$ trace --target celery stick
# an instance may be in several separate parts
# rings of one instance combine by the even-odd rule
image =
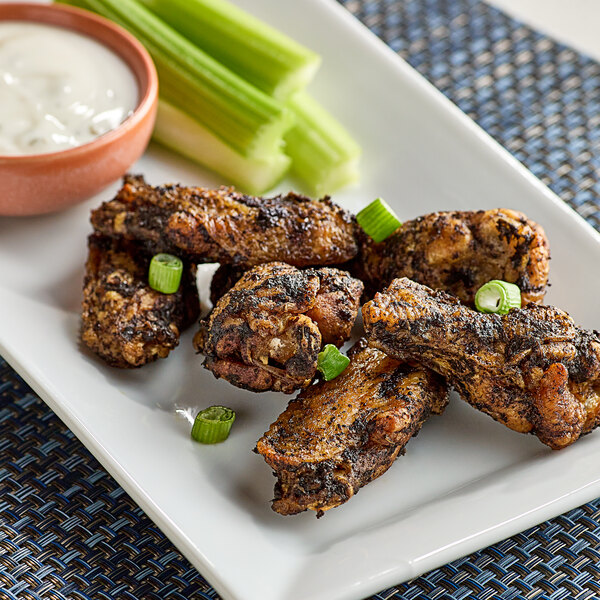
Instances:
[[[359,174],[358,167],[361,151],[359,146],[341,124],[336,120],[316,101],[305,92],[299,92],[290,99],[288,104],[296,115],[296,125],[285,134],[286,152],[292,159],[291,171],[305,183],[308,192],[314,195],[330,194],[340,188],[358,181]]]
[[[265,159],[255,159],[241,156],[201,124],[188,115],[164,100],[160,100],[154,134],[154,139],[160,143],[222,175],[248,193],[258,195],[273,187],[284,175],[290,164],[290,158],[280,151]]]
[[[279,153],[283,134],[293,123],[293,115],[286,107],[247,82],[201,50],[166,24],[136,0],[66,0],[66,3],[89,9],[114,21],[126,28],[144,44],[154,59],[159,76],[162,97],[203,125],[237,153],[245,157],[266,158]]]
[[[304,88],[314,76],[320,64],[320,57],[292,39],[225,0],[140,0],[144,5],[197,46],[260,89],[276,98],[286,99],[294,92]]]

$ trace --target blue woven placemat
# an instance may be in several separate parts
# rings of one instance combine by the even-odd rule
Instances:
[[[600,151],[600,65],[595,61],[553,41],[478,0],[340,0],[347,8],[531,170],[538,177],[593,225],[600,230]]]
[[[219,597],[72,434],[7,364],[0,359],[0,599],[176,600]],[[600,136],[600,65],[542,36],[481,2],[470,0],[341,0],[343,4],[482,126],[592,224],[600,229],[600,204],[597,193],[600,188],[600,154],[593,155]],[[600,597],[600,499],[372,598],[382,600],[464,600],[468,599],[587,600]]]

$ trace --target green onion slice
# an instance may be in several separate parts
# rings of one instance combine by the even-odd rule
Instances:
[[[154,255],[150,263],[148,277],[148,281],[151,288],[162,293],[170,294],[176,292],[179,287],[183,270],[183,263],[178,257],[164,253]]]
[[[356,216],[357,221],[364,231],[377,243],[382,242],[394,233],[402,224],[388,204],[382,198],[378,198],[360,211]]]
[[[339,351],[333,344],[327,344],[318,355],[317,366],[318,370],[323,374],[325,381],[329,381],[340,375],[346,368],[350,362],[350,359]]]
[[[475,305],[478,310],[485,313],[506,314],[513,308],[521,308],[521,295],[519,287],[514,284],[499,280],[492,280],[480,287],[475,296]]]
[[[216,405],[200,411],[197,415],[194,422],[191,433],[192,438],[197,441],[204,444],[212,444],[221,442],[227,439],[236,416],[234,411],[226,407]]]

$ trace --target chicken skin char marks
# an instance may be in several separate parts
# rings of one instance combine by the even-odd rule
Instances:
[[[464,303],[472,306],[477,289],[494,278],[517,284],[521,290],[523,303],[540,303],[543,299],[547,282],[549,266],[549,246],[543,229],[521,213],[506,208],[484,211],[461,211],[432,213],[404,223],[398,231],[381,243],[375,243],[363,233],[359,235],[359,253],[349,270],[365,283],[368,298],[389,285],[395,278],[406,277],[435,289],[446,291],[456,296]]]
[[[217,304],[220,298],[226,294],[237,282],[248,269],[241,267],[237,267],[233,265],[220,265],[214,273],[210,285],[210,300],[213,306]]]
[[[318,353],[325,342],[339,346],[348,339],[357,314],[363,286],[346,272],[330,268],[300,270],[284,263],[273,262],[256,267],[249,271],[220,299],[194,339],[196,349],[206,355],[204,365],[217,377],[224,378],[234,385],[254,391],[270,390],[291,393],[295,390],[309,385],[316,373]]]
[[[356,224],[353,216],[326,198],[319,200],[312,200],[292,193],[272,198],[259,198],[246,195],[225,187],[214,190],[173,185],[155,187],[148,185],[141,176],[126,176],[122,187],[113,200],[104,203],[91,213],[94,230],[109,236],[135,240],[144,244],[151,253],[167,252],[196,263],[216,262],[250,267],[272,261],[284,261],[295,266],[316,266],[338,264],[352,259],[357,254]]]
[[[308,510],[318,511],[316,516],[349,500],[360,488],[384,473],[431,414],[441,414],[447,404],[448,396],[445,381],[430,370],[399,361],[370,346],[362,338],[349,352],[351,363],[340,376],[329,382],[322,381],[305,389],[293,400],[258,442],[256,451],[262,455],[277,477],[273,510],[285,516]]]
[[[166,357],[170,351],[178,345],[180,332],[198,318],[199,302],[195,285],[194,266],[185,266],[180,288],[175,294],[164,294],[151,289],[146,281],[150,258],[136,242],[112,239],[98,234],[92,234],[88,240],[88,258],[86,263],[83,294],[81,339],[83,343],[112,366],[124,368],[139,367],[156,359]]]
[[[446,377],[467,402],[515,431],[534,434],[545,444],[554,449],[560,449],[576,441],[581,435],[589,432],[600,423],[600,338],[598,333],[579,329],[565,312],[551,306],[529,305],[521,309],[513,309],[507,315],[482,314],[463,306],[456,298],[403,278],[394,281],[388,289],[363,306],[363,315],[367,336],[372,344],[391,355],[399,358],[412,359]]]

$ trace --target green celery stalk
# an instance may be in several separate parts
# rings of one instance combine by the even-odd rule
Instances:
[[[292,159],[291,171],[305,183],[308,192],[313,195],[330,194],[344,186],[357,182],[359,177],[358,167],[361,151],[359,146],[342,125],[315,100],[305,92],[299,92],[290,99],[288,105],[296,114],[296,125],[285,134],[286,152]]]
[[[159,77],[162,98],[190,116],[241,156],[255,158],[267,159],[280,153],[283,134],[293,125],[293,115],[283,104],[264,93],[234,73],[179,34],[136,0],[60,0],[66,3],[88,9],[112,20],[127,29],[143,43],[154,59]]]
[[[149,9],[197,46],[260,89],[278,99],[287,99],[293,92],[303,89],[312,79],[320,64],[320,56],[263,22],[225,0],[139,0]]]
[[[257,195],[271,188],[284,176],[290,165],[291,159],[281,151],[277,152],[266,158],[260,159],[242,156],[218,138],[209,130],[190,116],[164,100],[159,100],[157,119],[153,136],[156,141],[166,146],[222,175],[249,193]]]

